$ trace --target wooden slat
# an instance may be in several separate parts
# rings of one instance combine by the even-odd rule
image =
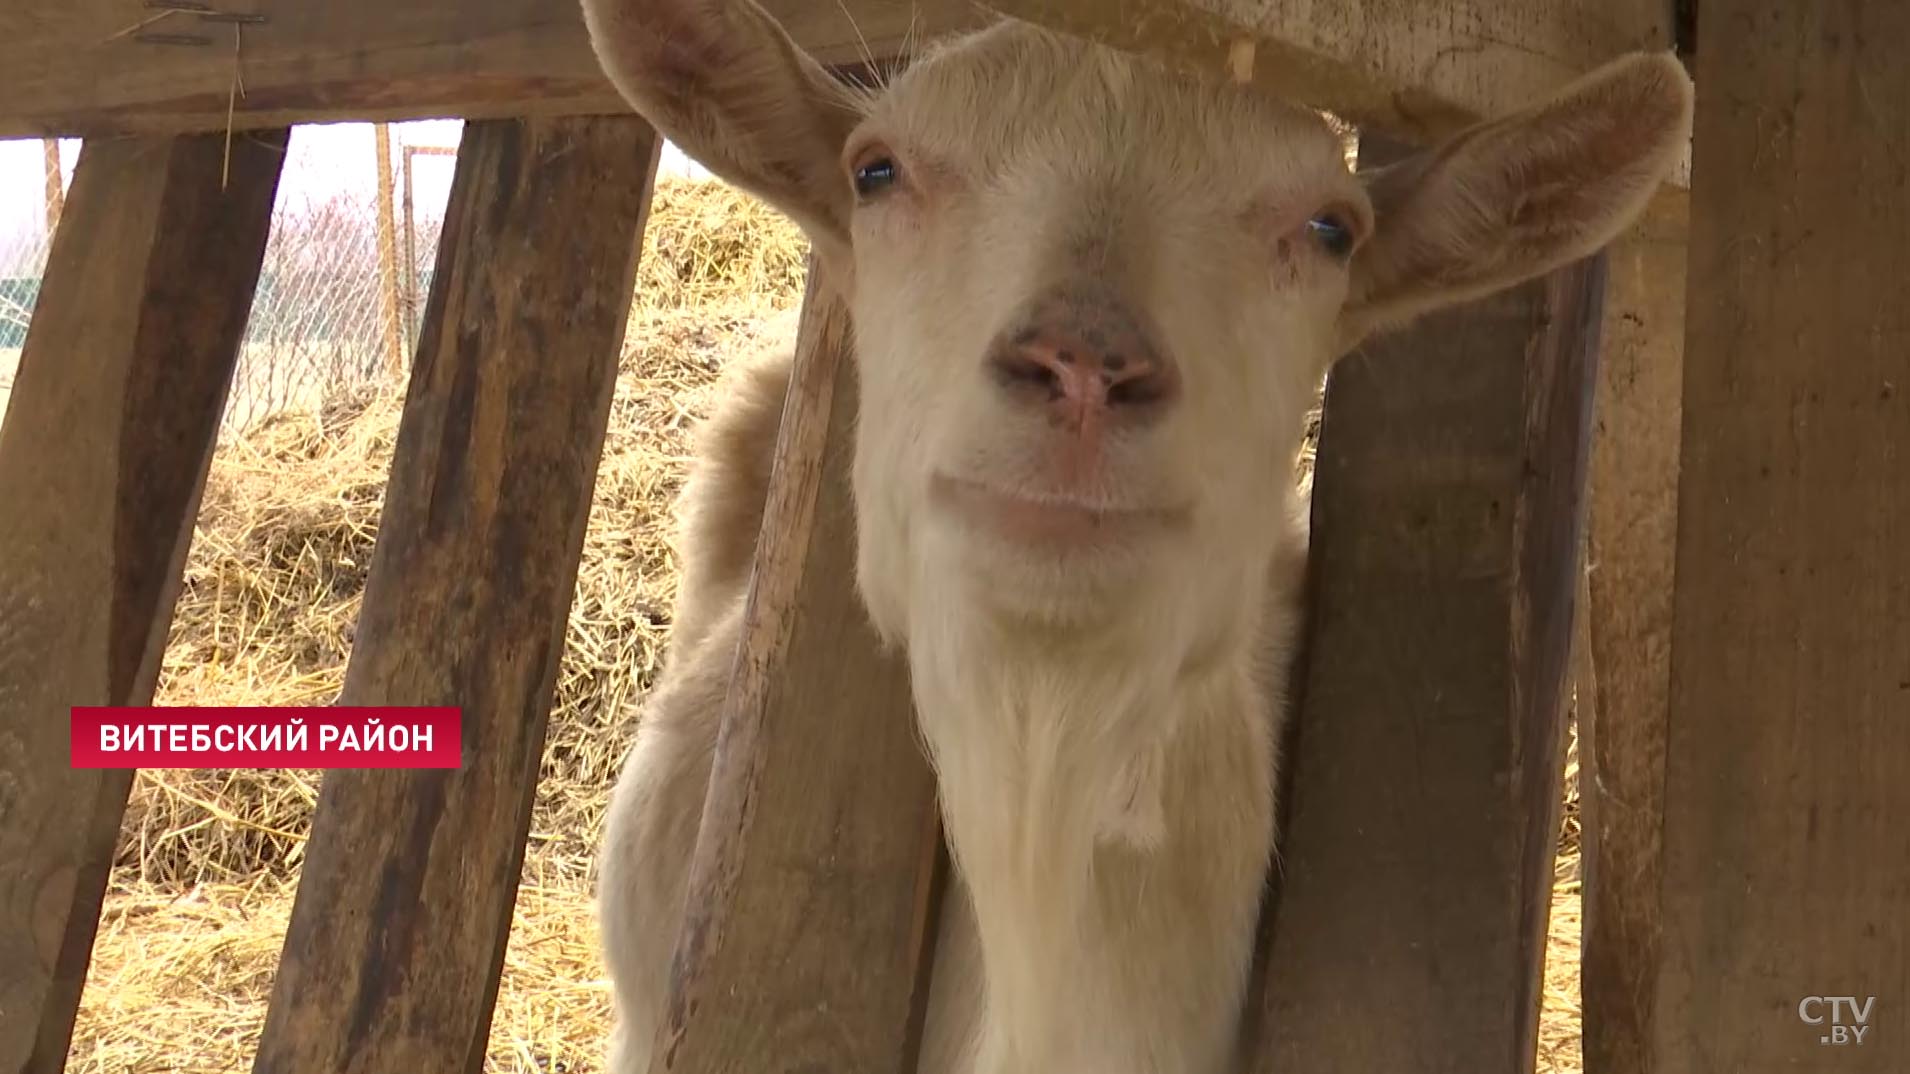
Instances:
[[[640,120],[615,118],[483,122],[467,126],[452,186],[433,284],[399,433],[383,515],[341,703],[459,706],[464,710],[464,768],[459,771],[338,771],[324,783],[255,1070],[263,1074],[404,1074],[480,1070],[506,946],[545,732],[631,298],[637,250],[661,141]]]
[[[1250,80],[1269,92],[1335,112],[1359,125],[1411,140],[1430,141],[1479,118],[1522,107],[1552,92],[1566,81],[1628,50],[1669,48],[1672,43],[1671,5],[1664,0],[1338,0],[986,0],[990,7],[1121,47],[1169,55],[1196,68]]]
[[[228,184],[221,190],[224,139],[214,136],[88,142],[82,150],[0,435],[0,1071],[57,1072],[64,1063],[132,774],[69,769],[68,708],[77,705],[142,705],[151,702],[203,484],[263,255],[287,135],[279,130],[234,140]]]
[[[382,363],[388,373],[395,374],[402,370],[405,356],[399,297],[400,287],[397,254],[394,177],[389,124],[377,124],[375,128],[375,166],[377,170],[377,206],[376,213],[379,254],[379,291],[383,317],[385,354]]]
[[[811,280],[740,647],[690,879],[689,917],[677,949],[668,1014],[657,1041],[658,1070],[692,1074],[829,1071],[833,1074],[897,1074],[913,1069],[942,871],[934,781],[916,739],[906,663],[898,652],[882,650],[854,590],[855,534],[849,482],[856,399],[846,311],[817,265]]]
[[[242,72],[244,92],[231,118],[238,128],[345,119],[405,119],[440,116],[480,118],[627,112],[592,54],[577,0],[326,0],[322,4],[220,0],[214,7],[263,13],[268,21],[243,26],[204,22],[195,14],[174,14],[145,28],[147,32],[205,37],[203,46],[150,43],[127,31],[154,13],[132,0],[64,0],[0,5],[0,137],[121,131],[224,130],[235,72]],[[975,23],[979,13],[964,0],[768,0],[764,5],[825,63],[852,63],[897,52],[906,38]]]
[[[1213,72],[1247,71],[1257,85],[1403,137],[1426,140],[1479,117],[1522,106],[1599,63],[1629,50],[1672,46],[1672,5],[1663,0],[1467,0],[1438,4],[1405,0],[986,0],[986,7],[1124,47],[1163,54]],[[243,28],[244,91],[234,118],[239,127],[300,121],[620,112],[625,108],[599,73],[575,3],[538,0],[331,0],[323,4],[275,4],[261,9],[270,21]],[[176,14],[146,29],[208,38],[201,46],[144,43],[125,31],[151,13],[117,0],[71,0],[0,10],[0,137],[113,130],[224,129],[234,70],[233,27]],[[965,0],[764,0],[764,5],[825,63],[849,64],[986,20],[982,8]]]
[[[45,173],[44,182],[44,214],[46,234],[50,237],[55,233],[64,203],[64,191],[59,142],[54,138],[44,138],[42,144]]]
[[[1650,1070],[1664,1074],[1817,1070],[1877,1074],[1910,1070],[1910,551],[1910,196],[1910,5],[1894,0],[1799,4],[1786,0],[1705,0],[1698,18],[1700,93],[1697,105],[1665,796],[1662,931]],[[1799,1002],[1812,995],[1874,997],[1864,1043],[1833,1046],[1829,1006],[1804,1010],[1827,1021],[1805,1024]]]
[[[1597,672],[1593,694],[1580,707],[1582,914],[1582,1040],[1587,1070],[1605,1074],[1645,1074],[1657,956],[1665,733],[1668,704],[1685,292],[1687,196],[1667,194],[1658,200],[1634,229],[1612,246],[1588,493],[1589,639]]]
[[[1310,616],[1275,894],[1263,954],[1266,978],[1248,1070],[1518,1072],[1532,1067],[1559,807],[1561,698],[1572,631],[1583,481],[1604,270],[1595,258],[1490,299],[1436,315],[1343,359],[1329,379],[1313,494]]]

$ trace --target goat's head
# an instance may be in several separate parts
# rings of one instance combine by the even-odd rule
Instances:
[[[582,0],[595,47],[615,85],[661,132],[715,173],[773,202],[799,222],[850,301],[862,387],[856,470],[862,592],[881,628],[899,634],[924,603],[956,597],[1022,622],[1119,618],[1249,595],[1279,535],[1304,414],[1329,363],[1368,333],[1435,307],[1497,291],[1595,251],[1630,223],[1673,165],[1690,129],[1691,83],[1668,53],[1620,59],[1532,109],[1475,127],[1434,150],[1358,179],[1346,169],[1340,140],[1315,112],[1010,21],[927,54],[878,92],[845,90],[750,0]]]

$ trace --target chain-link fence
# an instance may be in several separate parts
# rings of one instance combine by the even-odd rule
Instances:
[[[70,162],[78,143],[47,140],[0,141],[0,415],[9,395],[26,334],[28,320],[37,298],[50,235],[62,210],[66,185],[70,178]]]
[[[226,416],[228,427],[242,428],[287,408],[319,405],[334,393],[402,370],[415,342],[448,193],[461,124],[454,120],[382,125],[360,123],[295,127],[280,183],[273,224]],[[80,150],[78,140],[0,141],[0,409],[5,406],[40,287],[50,244]]]
[[[316,406],[335,393],[403,369],[414,339],[447,198],[459,125],[453,122],[390,125],[352,124],[298,127],[293,133],[239,370],[227,412],[229,423],[244,425],[286,408]]]

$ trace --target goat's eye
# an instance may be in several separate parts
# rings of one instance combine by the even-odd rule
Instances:
[[[1352,227],[1339,214],[1330,212],[1313,217],[1307,224],[1308,230],[1320,244],[1323,250],[1333,257],[1342,259],[1350,255],[1354,245],[1355,234]]]
[[[894,184],[899,175],[898,167],[891,158],[877,157],[858,165],[853,172],[854,187],[858,197],[868,198],[879,194]]]

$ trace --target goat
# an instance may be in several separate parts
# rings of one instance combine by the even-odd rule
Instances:
[[[1304,108],[1008,19],[930,49],[882,89],[861,91],[834,79],[751,0],[581,0],[594,49],[613,83],[639,114],[713,173],[773,203],[799,223],[849,303],[863,405],[853,444],[858,593],[879,635],[906,653],[920,732],[934,769],[956,877],[940,926],[920,1069],[935,1074],[1211,1074],[1230,1065],[1273,839],[1276,750],[1307,543],[1291,472],[1306,415],[1328,366],[1370,334],[1545,273],[1601,248],[1629,225],[1668,174],[1690,134],[1692,84],[1669,53],[1622,56],[1528,109],[1480,123],[1427,152],[1355,177],[1325,119]],[[789,356],[748,364],[708,427],[683,503],[687,560],[674,649],[617,784],[600,864],[599,914],[619,1011],[611,1064],[621,1074],[648,1070],[742,607]]]

